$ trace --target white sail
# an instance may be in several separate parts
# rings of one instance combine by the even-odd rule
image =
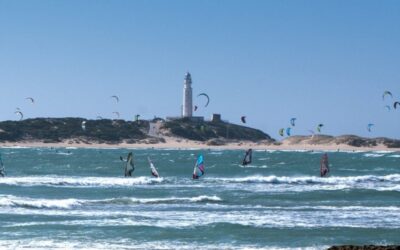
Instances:
[[[155,177],[159,178],[160,177],[159,174],[154,165],[148,156],[149,165],[150,165],[151,174]]]

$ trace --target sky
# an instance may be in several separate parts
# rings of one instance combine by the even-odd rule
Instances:
[[[183,79],[187,70],[192,74],[194,103],[200,107],[194,114],[208,118],[214,113],[221,113],[223,119],[240,124],[240,116],[247,115],[247,125],[259,129],[279,140],[278,130],[290,126],[289,118],[296,117],[298,122],[292,130],[293,135],[306,135],[320,123],[324,124],[323,133],[333,135],[354,134],[371,137],[382,136],[400,138],[400,110],[387,111],[384,106],[400,100],[400,1],[392,0],[290,1],[246,0],[159,0],[112,1],[100,0],[39,0],[0,0],[0,120],[19,120],[14,112],[18,106],[26,118],[41,117],[80,117],[94,119],[98,116],[113,118],[112,112],[119,111],[122,119],[131,120],[139,113],[143,119],[180,115],[183,95]],[[205,100],[196,94],[206,92],[212,100],[207,108],[203,107]],[[390,90],[394,97],[381,100],[384,90]],[[367,123],[375,123],[371,133],[367,131]],[[117,104],[110,95],[118,95],[121,101]],[[35,104],[31,104],[25,97],[35,97]]]

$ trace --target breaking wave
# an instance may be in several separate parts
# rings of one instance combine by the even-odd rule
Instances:
[[[177,197],[155,198],[140,198],[126,197],[97,200],[73,199],[37,199],[26,197],[19,197],[11,195],[7,195],[5,196],[0,196],[0,207],[18,207],[39,209],[43,208],[48,209],[68,209],[75,208],[80,206],[101,205],[119,205],[142,204],[159,204],[182,203],[190,203],[213,202],[219,202],[223,200],[217,196],[208,196],[204,195],[192,197]]]
[[[284,176],[277,176],[273,175],[267,176],[259,176],[261,175],[243,177],[233,178],[208,178],[207,180],[215,181],[219,181],[227,183],[259,183],[282,184],[346,184],[369,183],[373,182],[377,183],[386,182],[400,182],[400,174],[393,174],[389,175],[382,176],[368,175],[361,176],[339,177],[331,177],[323,178],[312,176],[300,176],[296,177]]]
[[[144,185],[161,183],[165,180],[163,178],[143,177],[128,178],[116,177],[74,177],[52,176],[35,176],[33,177],[9,177],[0,179],[0,184],[10,185],[25,186],[55,186],[78,187],[106,187],[121,186]]]

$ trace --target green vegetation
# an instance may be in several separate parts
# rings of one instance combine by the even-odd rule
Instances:
[[[274,141],[270,136],[259,130],[237,125],[224,122],[213,122],[207,121],[199,122],[195,122],[188,119],[181,119],[165,122],[162,128],[168,130],[171,134],[171,135],[180,137],[191,140],[202,141],[206,141],[212,139],[242,140],[255,141],[253,142],[264,140],[270,141]]]
[[[37,118],[35,119],[29,119],[21,121],[8,121],[0,122],[0,141],[5,141],[14,142],[26,140],[49,142],[59,142],[68,139],[78,139],[82,141],[94,141],[102,143],[116,143],[121,142],[124,140],[131,140],[132,142],[148,137],[141,130],[148,130],[148,122],[144,121],[140,121],[140,123],[123,121],[124,120],[110,120],[106,119],[98,120],[87,120],[80,118]],[[82,129],[82,121],[86,121],[86,130]]]
[[[147,135],[149,128],[149,122],[144,120],[138,122],[119,120],[111,120],[107,119],[95,120],[88,120],[81,118],[36,118],[19,121],[6,121],[0,122],[0,142],[41,141],[41,142],[54,143],[66,140],[74,140],[76,143],[81,141],[87,143],[95,142],[100,143],[118,143],[122,142],[135,143],[139,141],[155,141],[163,141],[162,138],[153,138]],[[273,141],[268,135],[259,130],[222,122],[217,123],[209,122],[193,122],[187,119],[176,120],[164,122],[161,118],[152,122],[160,122],[163,124],[160,129],[161,134],[178,137],[184,139],[200,141],[206,141],[212,139],[246,140],[253,141],[269,140]],[[82,121],[86,121],[85,125],[85,129],[82,128]]]

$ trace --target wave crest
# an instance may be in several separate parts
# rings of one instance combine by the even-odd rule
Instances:
[[[165,180],[163,178],[143,177],[127,178],[119,177],[83,177],[43,176],[36,176],[34,177],[9,177],[0,179],[0,184],[10,185],[25,186],[56,186],[79,187],[101,187],[124,186],[154,184],[163,182]]]
[[[296,177],[284,176],[277,176],[273,175],[269,176],[258,176],[260,175],[243,177],[233,178],[210,178],[210,180],[216,181],[220,181],[228,183],[259,183],[282,184],[349,184],[377,182],[400,182],[400,174],[392,174],[390,175],[381,176],[369,175],[361,176],[339,177],[328,177],[324,178],[313,176],[300,176]]]
[[[223,200],[220,197],[216,196],[211,196],[203,195],[192,197],[177,197],[155,198],[140,198],[126,197],[97,200],[73,199],[37,199],[26,197],[19,197],[11,195],[0,196],[0,207],[17,207],[30,208],[43,209],[41,208],[50,209],[70,209],[79,206],[102,205],[120,205],[143,204],[157,204],[180,203],[190,203],[213,202],[219,202]]]

